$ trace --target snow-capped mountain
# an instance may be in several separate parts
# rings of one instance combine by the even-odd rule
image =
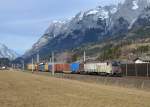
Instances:
[[[101,7],[101,6],[94,8],[96,9],[91,9],[84,11],[80,12],[76,15],[70,20],[66,21],[56,21],[50,24],[49,28],[46,31],[44,35],[40,38],[38,42],[33,45],[32,49],[26,52],[24,56],[24,57],[28,57],[35,54],[39,52],[43,55],[49,54],[49,52],[54,51],[62,51],[67,49],[71,49],[82,45],[87,43],[100,42],[101,42],[113,36],[118,36],[128,32],[132,28],[134,24],[138,19],[146,8],[150,6],[150,0],[126,0],[122,3],[118,4],[118,6],[113,5]]]
[[[7,59],[13,60],[18,57],[18,54],[14,51],[10,49],[6,46],[5,45],[0,43],[0,58],[9,58]]]
[[[119,5],[118,7],[118,11],[114,16],[113,18],[114,22],[115,23],[117,19],[121,18],[120,17],[124,18],[124,20],[126,20],[129,24],[129,29],[132,28],[133,23],[135,22],[138,17],[146,7],[150,6],[150,0],[125,0],[125,1],[124,3]]]
[[[66,29],[67,31],[67,21],[55,21],[51,22],[51,23],[49,27],[45,32],[45,34],[41,37],[37,43],[35,43],[33,47],[34,47],[36,48],[34,49],[39,48],[44,45],[50,40],[54,38],[60,34],[60,33],[65,31]]]
[[[85,38],[85,32],[89,30],[94,28],[98,30],[99,28],[100,32],[99,31],[100,35],[105,35],[106,32],[104,32],[108,25],[110,20],[109,19],[117,10],[117,6],[113,5],[111,6],[99,7],[101,6],[94,8],[96,9],[92,9],[82,12],[80,12],[76,15],[70,20],[62,21],[55,21],[51,22],[49,28],[46,30],[44,35],[33,45],[31,50],[27,51],[25,54],[25,56],[29,56],[32,54],[37,52],[42,48],[52,42],[49,41],[53,41],[54,43],[54,39],[58,39],[56,41],[60,43],[64,39],[70,38],[75,39],[78,38],[77,42],[78,40],[80,43],[80,39]],[[95,36],[97,40],[100,38]],[[72,44],[76,45],[79,43],[74,43]],[[78,36],[80,35],[81,37]],[[74,40],[72,41],[75,42]]]

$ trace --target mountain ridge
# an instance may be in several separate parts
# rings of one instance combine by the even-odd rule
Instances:
[[[37,53],[39,53],[43,56],[50,54],[52,51],[59,52],[72,49],[81,46],[85,44],[98,42],[102,42],[108,39],[114,37],[118,37],[119,39],[122,35],[126,36],[128,32],[130,32],[131,29],[136,26],[135,24],[146,8],[150,6],[150,4],[149,0],[125,0],[123,4],[120,4],[117,6],[114,5],[101,7],[101,6],[97,7],[94,9],[90,9],[86,11],[82,12],[80,12],[74,17],[71,20],[64,22],[57,21],[50,25],[50,26],[46,31],[44,35],[40,38],[38,42],[33,45],[32,49],[25,53],[23,57],[25,58],[29,58]]]
[[[0,43],[0,58],[7,58],[11,60],[12,60],[16,59],[19,55],[14,51],[10,49],[5,45]]]

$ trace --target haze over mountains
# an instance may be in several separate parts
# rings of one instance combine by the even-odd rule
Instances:
[[[79,12],[76,16],[69,20],[63,21],[55,21],[51,23],[49,27],[45,32],[45,34],[32,46],[33,47],[22,56],[26,59],[30,58],[35,55],[39,52],[41,56],[46,56],[52,52],[53,51],[58,52],[62,52],[66,50],[70,50],[81,46],[86,44],[99,42],[99,44],[104,42],[105,41],[115,37],[115,38],[120,38],[120,41],[124,38],[128,38],[128,36],[131,36],[131,32],[141,28],[145,27],[150,24],[149,20],[150,10],[149,8],[150,4],[150,0],[125,0],[124,4],[113,5],[101,7],[101,6],[97,7],[94,9],[90,9],[86,11],[82,12]],[[137,36],[137,34],[132,34],[132,36]],[[146,36],[140,35],[139,37],[143,36],[143,38]],[[149,39],[149,35],[147,35],[146,38],[148,37]]]

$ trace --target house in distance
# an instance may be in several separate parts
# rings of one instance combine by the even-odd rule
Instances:
[[[134,62],[138,64],[139,63],[150,63],[150,56],[147,56],[143,57],[139,57],[134,60]]]

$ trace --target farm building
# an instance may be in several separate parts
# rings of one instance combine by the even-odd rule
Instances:
[[[139,57],[134,60],[135,63],[150,63],[150,57],[148,56],[144,56],[146,57]]]

